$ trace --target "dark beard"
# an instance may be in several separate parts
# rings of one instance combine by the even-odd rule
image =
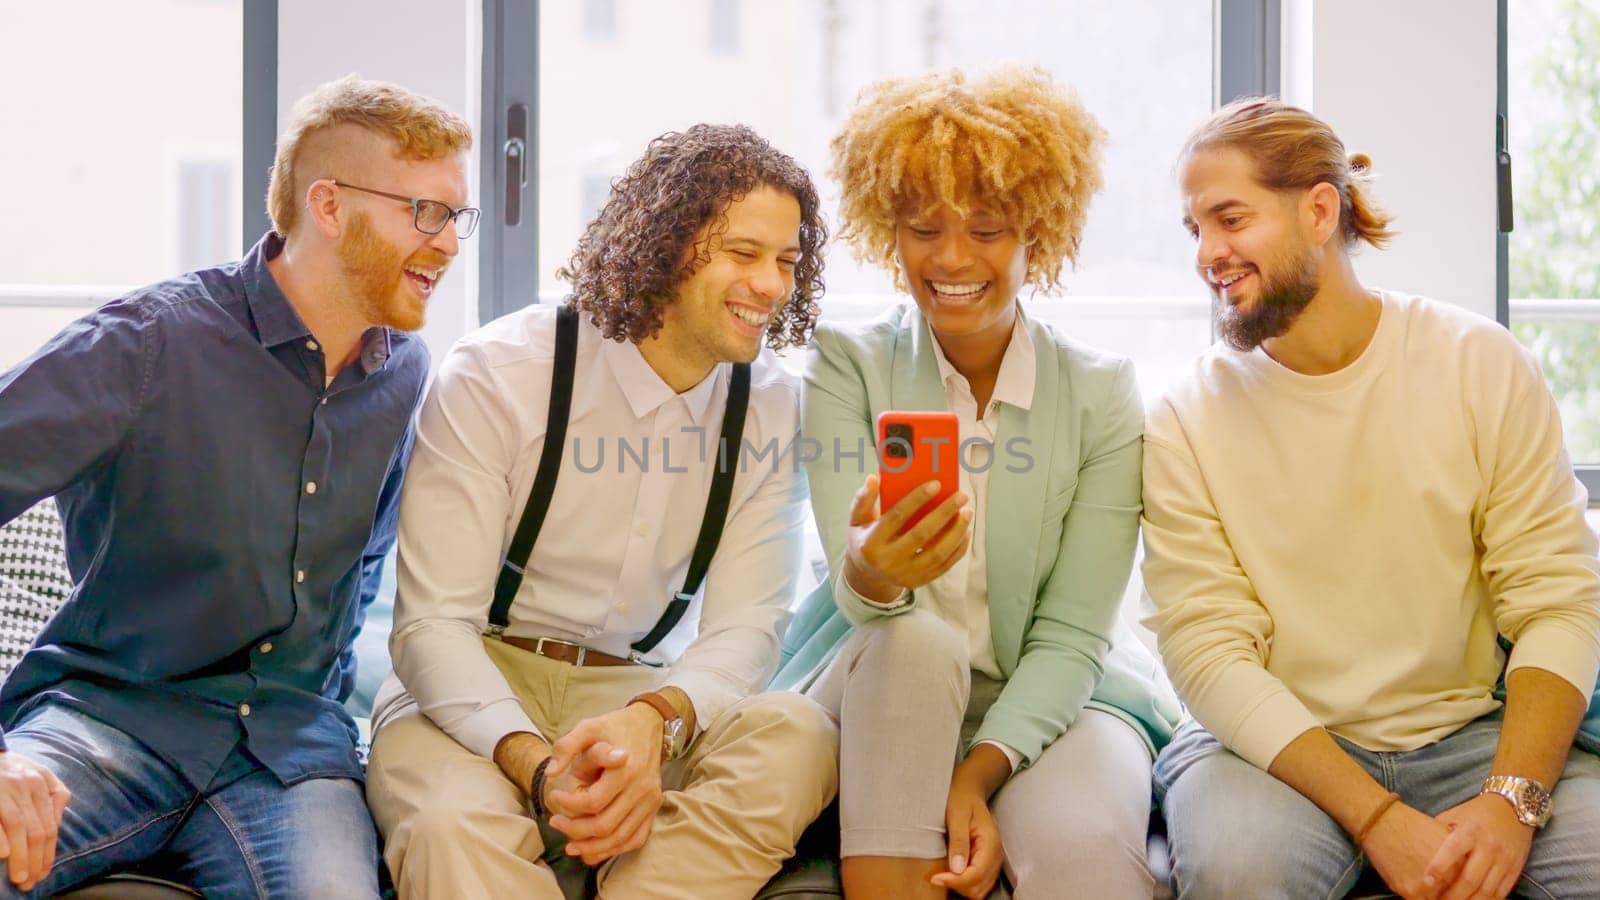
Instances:
[[[1258,301],[1248,313],[1242,313],[1235,307],[1229,306],[1219,291],[1213,291],[1213,317],[1218,337],[1234,350],[1248,353],[1268,340],[1286,333],[1315,296],[1319,287],[1316,269],[1311,257],[1306,255],[1297,270],[1281,281],[1269,284],[1263,279],[1262,291]]]

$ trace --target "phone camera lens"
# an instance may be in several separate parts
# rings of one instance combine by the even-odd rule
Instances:
[[[911,425],[906,423],[893,423],[886,426],[886,438],[884,450],[886,456],[895,459],[904,459],[909,457],[909,453],[913,438],[913,430]]]

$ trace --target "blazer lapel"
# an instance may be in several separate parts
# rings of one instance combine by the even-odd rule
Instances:
[[[947,409],[945,395],[932,345],[934,339],[925,320],[914,305],[907,304],[906,314],[902,321],[897,339],[887,405],[878,410],[934,411]]]
[[[993,645],[1001,671],[1008,676],[1016,667],[1036,596],[1035,574],[1041,549],[1039,538],[1050,470],[1053,460],[1060,392],[1068,387],[1062,382],[1054,340],[1046,329],[1031,320],[1026,323],[1035,348],[1036,376],[1031,410],[1023,410],[1005,403],[1000,406],[986,514],[987,583]]]

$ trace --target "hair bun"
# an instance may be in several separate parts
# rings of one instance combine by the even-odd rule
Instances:
[[[1354,153],[1349,155],[1348,160],[1349,168],[1354,172],[1363,172],[1370,171],[1372,167],[1372,161],[1365,153]]]

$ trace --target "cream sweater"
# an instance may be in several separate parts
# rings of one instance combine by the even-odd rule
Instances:
[[[1557,410],[1534,359],[1494,322],[1443,303],[1385,293],[1378,328],[1358,360],[1332,375],[1305,376],[1281,366],[1260,350],[1242,354],[1218,345],[1201,357],[1192,376],[1155,405],[1147,421],[1144,464],[1144,578],[1151,606],[1148,619],[1178,693],[1201,724],[1242,757],[1264,769],[1299,734],[1319,725],[1369,750],[1411,750],[1438,740],[1499,706],[1492,693],[1506,660],[1496,633],[1516,643],[1508,665],[1545,668],[1590,695],[1600,666],[1600,575],[1595,536],[1583,519],[1585,495],[1566,454]]]

